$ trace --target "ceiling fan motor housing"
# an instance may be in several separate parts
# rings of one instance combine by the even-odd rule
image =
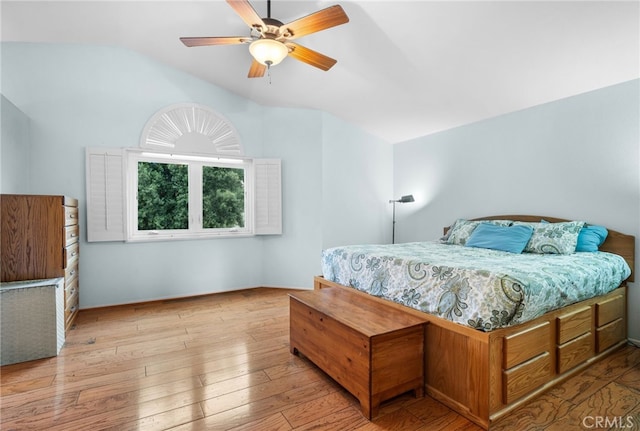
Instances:
[[[273,39],[284,38],[288,37],[292,34],[287,30],[284,34],[280,34],[280,29],[284,24],[280,21],[276,19],[270,18],[262,18],[265,25],[263,29],[262,33],[264,37]]]

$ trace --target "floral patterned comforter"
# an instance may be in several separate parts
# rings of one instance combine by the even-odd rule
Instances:
[[[604,252],[575,253],[566,255],[525,253],[520,254],[432,242],[417,242],[391,245],[360,245],[331,248],[322,252],[322,272],[326,279],[462,324],[486,331],[518,324],[531,320],[547,312],[614,290],[630,275],[630,268],[621,256]]]

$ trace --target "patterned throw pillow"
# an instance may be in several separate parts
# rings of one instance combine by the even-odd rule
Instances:
[[[524,225],[532,227],[534,231],[532,236],[523,252],[542,254],[571,254],[575,252],[579,233],[584,225],[583,221],[572,221],[570,222],[546,223],[514,222],[514,225]]]
[[[475,229],[480,223],[489,223],[501,226],[510,226],[513,222],[510,220],[491,220],[473,221],[462,219],[458,219],[450,229],[445,236],[441,238],[441,242],[456,245],[464,245]]]

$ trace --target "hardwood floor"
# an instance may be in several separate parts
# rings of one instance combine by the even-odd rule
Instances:
[[[370,423],[361,415],[357,401],[307,360],[290,354],[288,343],[288,291],[276,289],[255,289],[186,299],[81,311],[75,328],[68,335],[66,345],[58,357],[1,367],[0,429],[5,430],[202,430],[400,430],[481,430],[475,425],[428,396],[418,400],[407,394],[384,403],[378,416]],[[498,430],[548,430],[613,429],[640,430],[640,349],[629,345],[591,368],[522,407],[491,428]]]

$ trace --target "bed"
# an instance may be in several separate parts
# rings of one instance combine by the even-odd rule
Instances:
[[[514,408],[588,366],[626,343],[626,282],[633,281],[633,272],[635,237],[605,229],[605,236],[584,236],[605,228],[552,217],[505,215],[469,220],[457,220],[439,241],[381,246],[349,246],[324,250],[322,259],[323,275],[315,278],[315,288],[335,287],[349,289],[423,318],[425,322],[425,392],[486,429]],[[577,248],[586,252],[574,252]]]

